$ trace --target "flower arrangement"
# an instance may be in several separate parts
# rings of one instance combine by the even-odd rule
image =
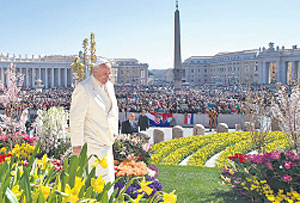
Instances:
[[[231,161],[231,165],[223,169],[221,176],[224,182],[223,183],[228,185],[235,190],[241,195],[247,196],[249,198],[253,201],[289,202],[297,200],[300,201],[300,194],[299,196],[300,188],[299,184],[300,156],[291,152],[282,153],[284,152],[274,151],[276,152],[266,152],[263,154],[250,154],[248,155],[238,154],[228,157]]]
[[[27,134],[25,134],[19,131],[16,132],[12,134],[8,133],[9,134],[3,134],[2,137],[0,133],[0,147],[5,148],[11,150],[12,150],[15,145],[20,145],[25,143],[35,145],[36,143],[36,137],[31,137]]]
[[[153,145],[152,149],[154,153],[151,157],[151,163],[156,164],[160,163],[166,165],[177,165],[183,160],[190,155],[193,154],[188,163],[190,165],[204,166],[205,162],[212,156],[216,153],[226,148],[226,147],[233,146],[249,136],[249,132],[236,132],[234,133],[219,133],[203,135],[184,137],[177,139],[172,140],[165,142],[163,142]]]
[[[156,178],[158,169],[153,165],[152,165],[147,168],[147,165],[141,161],[137,162],[133,161],[128,161],[124,160],[120,165],[115,168],[116,172],[117,181],[114,187],[118,191],[117,194],[121,191],[124,191],[128,195],[127,200],[136,199],[140,200],[144,200],[147,202],[158,202],[163,199],[167,202],[176,202],[177,198],[174,193],[170,194],[164,193],[162,191],[162,186]],[[169,197],[173,201],[167,201]],[[130,185],[127,188],[126,185]]]
[[[109,196],[108,191],[112,188],[115,183],[106,183],[101,176],[97,177],[95,173],[96,168],[88,169],[87,162],[89,159],[86,154],[87,149],[87,145],[83,146],[81,153],[79,157],[74,155],[69,158],[64,158],[64,161],[60,160],[50,160],[45,153],[41,159],[35,159],[40,143],[38,143],[30,157],[27,157],[21,164],[16,157],[19,153],[19,151],[15,150],[10,153],[0,155],[0,176],[1,184],[0,199],[4,202],[73,202],[71,203],[80,202],[123,202],[124,198],[125,198],[124,191],[120,191],[117,196],[113,195]]]
[[[116,140],[113,146],[114,155],[114,159],[118,162],[121,162],[125,160],[135,160],[142,161],[146,163],[149,163],[152,153],[149,141],[150,137],[143,137],[143,138],[138,135],[133,134],[129,135],[123,134],[121,138]]]
[[[71,146],[70,137],[69,135],[70,133],[67,127],[68,112],[63,109],[63,107],[52,107],[48,110],[38,110],[37,113],[38,116],[35,123],[36,129],[36,137],[37,141],[41,142],[41,146],[40,150],[41,154],[45,153],[50,157],[59,158],[63,154],[67,153]]]
[[[147,165],[143,162],[142,161],[138,162],[132,161],[122,161],[119,166],[116,167],[116,177],[125,176],[131,177],[134,176],[143,176],[148,174],[149,172],[147,169]]]
[[[217,166],[221,168],[223,168],[226,166],[230,165],[228,158],[230,156],[232,156],[237,153],[243,153],[245,154],[249,152],[254,151],[255,147],[252,143],[251,141],[251,137],[247,135],[244,139],[234,145],[231,145],[227,147],[226,148],[221,154],[217,161]],[[268,133],[269,138],[266,138],[270,141],[263,146],[266,148],[260,151],[273,152],[277,150],[283,151],[287,149],[288,147],[288,142],[285,135],[281,132],[276,131]]]

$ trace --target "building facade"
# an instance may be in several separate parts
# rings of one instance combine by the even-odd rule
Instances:
[[[22,58],[20,54],[19,57],[15,57],[15,55],[10,56],[9,54],[5,55],[1,54],[0,57],[0,80],[6,87],[6,71],[10,66],[11,63],[15,64],[16,72],[24,74],[23,88],[35,88],[37,80],[41,80],[44,88],[65,87],[71,87],[75,82],[73,77],[73,73],[71,65],[73,62],[75,56],[45,56],[36,58],[33,54],[31,58],[29,58],[26,56]],[[109,59],[112,64],[112,72],[111,81],[115,84],[123,84],[128,83],[132,85],[139,84],[147,85],[148,79],[148,64],[139,63],[136,59]]]
[[[140,63],[138,60],[129,58],[125,58],[121,59],[120,58],[117,58],[109,60],[112,62],[113,69],[114,67],[117,72],[116,75],[116,84],[123,85],[127,84],[130,85],[147,85],[148,83],[148,64],[146,63]]]
[[[185,72],[184,81],[194,84],[205,84],[205,83],[229,85],[234,84],[257,84],[261,83],[268,84],[274,82],[280,82],[283,84],[288,84],[292,81],[299,81],[300,77],[300,48],[299,50],[295,44],[291,49],[278,48],[274,49],[274,43],[269,43],[269,48],[246,50],[234,52],[226,52],[220,53],[214,56],[194,56],[190,57],[184,61],[183,66]]]
[[[6,71],[9,67],[11,63],[15,64],[16,72],[24,74],[24,78],[23,87],[28,88],[35,87],[36,80],[42,80],[43,84],[45,88],[62,87],[70,87],[74,83],[72,70],[70,65],[73,60],[73,56],[47,56],[35,58],[33,54],[31,59],[26,56],[23,58],[19,55],[18,59],[14,55],[9,57],[8,53],[5,57],[2,53],[0,56],[0,79],[6,87]]]
[[[183,66],[185,69],[185,78],[186,82],[198,84],[204,84],[206,83],[230,85],[231,84],[245,84],[250,83],[259,82],[259,73],[257,65],[257,50],[244,50],[246,51],[220,53],[214,56],[193,56],[189,58],[184,61]]]
[[[278,45],[275,51],[274,43],[269,43],[269,48],[267,49],[265,48],[259,49],[258,60],[260,67],[260,79],[262,83],[267,84],[277,82],[284,84],[290,84],[294,82],[299,82],[300,76],[300,50],[296,45],[292,46],[292,49],[285,49],[285,46],[280,49]]]

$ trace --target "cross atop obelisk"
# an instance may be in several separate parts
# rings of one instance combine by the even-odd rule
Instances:
[[[180,23],[178,5],[178,0],[176,0],[176,7],[175,16],[174,42],[174,67],[173,71],[174,75],[174,83],[175,89],[182,89],[182,79],[184,74],[184,70],[182,69],[181,54],[180,32]]]

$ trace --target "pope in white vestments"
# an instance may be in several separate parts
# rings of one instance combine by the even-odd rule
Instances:
[[[97,176],[102,176],[106,183],[109,182],[113,182],[115,178],[114,173],[114,162],[112,149],[112,145],[116,136],[118,135],[118,108],[113,85],[109,80],[111,72],[111,64],[106,60],[98,60],[93,69],[93,74],[88,78],[77,85],[73,93],[70,114],[70,118],[71,140],[74,154],[79,155],[82,147],[87,142],[87,155],[95,154],[101,159],[106,155],[108,167],[104,169],[100,166],[97,167],[96,172]],[[89,167],[90,169],[95,160],[94,158],[89,161]]]

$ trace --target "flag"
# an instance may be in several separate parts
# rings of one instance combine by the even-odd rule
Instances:
[[[146,113],[146,115],[149,119],[150,125],[160,127],[169,127],[170,125],[170,123],[173,118],[173,114],[171,113],[161,113],[155,112],[157,113]]]
[[[194,119],[193,113],[185,113],[184,120],[184,124],[192,124],[195,122],[193,121]]]

